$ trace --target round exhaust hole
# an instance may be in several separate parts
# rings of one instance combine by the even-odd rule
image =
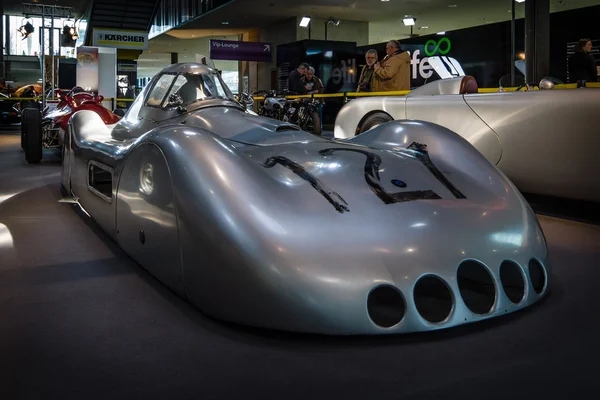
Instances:
[[[516,304],[521,302],[525,294],[525,280],[520,268],[519,265],[512,261],[503,261],[500,267],[500,278],[504,292],[511,302]]]
[[[388,285],[383,285],[377,287],[370,292],[367,299],[367,309],[370,319],[377,325],[384,328],[389,328],[399,323],[403,318],[405,314],[406,305],[403,297],[399,290],[392,286]]]
[[[531,259],[529,263],[529,273],[533,288],[537,294],[541,294],[545,288],[546,282],[546,274],[544,269],[540,262],[535,259]]]
[[[426,320],[433,323],[438,323],[447,319],[452,311],[453,305],[453,298],[449,288],[441,278],[429,275],[419,279],[415,285],[414,292],[414,297],[415,305],[420,315]]]
[[[496,292],[493,278],[487,268],[479,262],[469,260],[461,263],[458,268],[457,275],[457,280],[460,293],[466,306],[473,312],[477,314],[486,314],[491,311],[496,299]]]

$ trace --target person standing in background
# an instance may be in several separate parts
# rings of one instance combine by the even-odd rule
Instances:
[[[374,66],[378,59],[378,55],[376,49],[371,49],[366,52],[365,58],[366,60],[366,65],[362,69],[359,79],[356,91],[359,92],[367,92],[372,91],[372,79],[374,71]]]
[[[595,82],[598,80],[598,73],[595,58],[591,55],[592,47],[592,43],[590,39],[585,38],[580,40],[575,47],[575,54],[572,55],[569,61],[569,71],[571,80],[577,82],[578,87],[585,86],[586,81]]]
[[[324,87],[320,79],[314,75],[315,71],[313,67],[309,67],[306,71],[305,75],[300,79],[303,85],[308,94],[322,94],[324,91]]]
[[[297,94],[306,94],[307,92],[303,85],[301,80],[309,66],[305,63],[301,63],[298,68],[293,70],[288,77],[287,84],[286,86],[287,90],[293,92]]]
[[[386,57],[382,60],[374,65],[373,82],[373,91],[391,91],[410,90],[410,56],[408,51],[401,52],[400,42],[393,40],[387,43],[386,48]]]

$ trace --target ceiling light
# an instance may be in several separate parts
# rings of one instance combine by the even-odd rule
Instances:
[[[409,16],[405,16],[403,19],[403,21],[404,25],[409,26],[415,25],[416,21],[416,18]]]
[[[388,2],[391,0],[380,0],[383,2]]]
[[[311,18],[310,16],[304,16],[299,24],[300,27],[307,27],[309,25]]]
[[[223,26],[224,25],[228,25],[230,23],[227,21],[222,21]]]
[[[430,27],[426,26],[423,26],[419,29],[427,29]]]
[[[333,18],[334,17],[329,17],[328,21],[327,19],[327,24],[331,24],[335,26],[338,26],[340,22],[341,21]]]
[[[437,35],[444,35],[447,33],[444,31],[440,32],[438,32]]]
[[[518,3],[522,3],[526,1],[525,0],[514,0]]]
[[[452,4],[452,5],[447,6],[451,8],[455,8],[458,6],[456,4]]]

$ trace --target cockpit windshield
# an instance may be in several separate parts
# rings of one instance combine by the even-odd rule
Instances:
[[[158,81],[148,98],[148,105],[162,107],[166,107],[170,97],[173,95],[179,95],[183,101],[182,106],[186,107],[196,102],[208,99],[227,99],[235,101],[234,97],[232,93],[217,73],[203,73],[199,74],[185,73],[175,75],[163,75]]]

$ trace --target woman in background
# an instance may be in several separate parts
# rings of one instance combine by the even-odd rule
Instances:
[[[569,61],[569,69],[571,81],[575,81],[578,83],[578,87],[585,86],[585,81],[596,82],[598,74],[595,58],[591,55],[592,47],[592,43],[590,39],[581,39],[575,47],[575,54],[572,55]]]

